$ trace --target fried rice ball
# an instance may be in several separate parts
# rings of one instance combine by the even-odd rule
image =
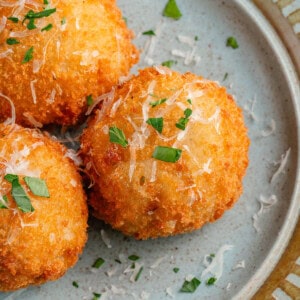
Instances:
[[[111,90],[112,86],[116,85],[121,77],[127,76],[130,68],[138,59],[138,51],[131,42],[133,35],[128,29],[115,0],[61,1],[55,2],[47,1],[51,4],[45,5],[43,0],[36,1],[27,1],[25,5],[23,1],[11,2],[11,5],[0,6],[0,122],[4,122],[10,115],[10,106],[6,97],[12,100],[16,108],[17,123],[26,126],[40,127],[45,124],[56,123],[62,125],[72,125],[82,120],[89,106],[101,95]]]
[[[126,235],[141,239],[153,238],[189,232],[199,228],[206,223],[215,221],[223,215],[224,211],[232,207],[242,193],[242,180],[248,164],[248,153],[249,141],[241,110],[224,88],[217,83],[189,73],[181,74],[162,67],[144,69],[137,75],[116,90],[112,102],[105,104],[102,111],[98,110],[83,135],[81,149],[84,162],[94,184],[91,190],[89,201],[94,210],[94,215]]]
[[[25,129],[16,125],[1,125],[0,127],[0,291],[9,291],[25,287],[32,284],[37,285],[60,277],[71,267],[76,263],[87,240],[87,210],[86,197],[82,188],[81,179],[73,162],[70,158],[73,154],[57,142],[32,129]],[[35,191],[32,181],[44,182],[49,193]],[[33,178],[30,185],[26,184],[27,178]],[[18,178],[11,181],[9,177]],[[30,200],[26,202],[26,196]]]

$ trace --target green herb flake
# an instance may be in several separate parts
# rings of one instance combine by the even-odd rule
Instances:
[[[226,44],[227,47],[231,47],[231,48],[235,49],[239,48],[239,46],[236,39],[233,37],[228,37]]]
[[[91,94],[87,96],[86,99],[87,105],[90,106],[92,105],[94,101],[92,95],[93,94]]]
[[[195,41],[198,41],[199,39],[198,35],[197,37],[196,35],[194,38]]]
[[[213,285],[215,284],[213,283],[215,283],[217,279],[214,277],[212,277],[208,279],[206,283],[206,285],[210,285],[208,286]]]
[[[179,160],[181,156],[182,150],[179,149],[162,146],[157,146],[154,151],[152,155],[153,158],[166,162],[170,162],[174,163],[178,161]]]
[[[145,122],[150,125],[160,133],[162,133],[163,127],[163,118],[161,117],[157,118],[150,118]]]
[[[12,181],[18,179],[18,176],[13,174],[6,174],[4,177],[4,179],[10,182],[10,183],[14,182]]]
[[[26,51],[26,52],[22,62],[22,64],[29,62],[31,59],[32,61],[33,55],[33,49],[35,48],[31,47]]]
[[[176,20],[180,19],[182,15],[179,9],[175,0],[169,0],[166,5],[163,12],[163,15],[167,17],[172,18]]]
[[[34,210],[33,205],[32,207],[31,202],[22,186],[21,185],[18,178],[15,179],[11,181],[12,187],[11,193],[19,209],[24,213],[33,212]]]
[[[74,287],[79,288],[79,286],[77,282],[75,281],[73,281],[72,284]]]
[[[101,294],[99,293],[95,293],[94,291],[92,300],[96,300],[101,298]]]
[[[27,29],[32,30],[37,28],[34,23],[35,19],[30,19],[27,25]]]
[[[48,0],[43,0],[43,2],[46,6],[47,5],[49,4]]]
[[[155,107],[164,103],[167,101],[167,98],[163,98],[163,99],[158,100],[154,102],[150,102],[150,105],[153,107]]]
[[[105,262],[106,261],[102,258],[97,258],[93,265],[91,266],[94,268],[95,268],[99,269]]]
[[[180,290],[180,292],[191,293],[195,292],[195,291],[201,283],[201,281],[195,277],[190,281],[185,280],[185,281],[182,286]]]
[[[126,148],[128,145],[128,141],[127,141],[123,131],[115,126],[109,128],[109,134],[110,142],[114,143],[119,144],[123,147]]]
[[[53,27],[53,26],[51,23],[47,25],[41,29],[42,33],[44,31],[48,31],[52,29]]]
[[[146,31],[141,34],[146,35],[154,36],[155,34],[156,33],[152,30],[148,30],[150,31]]]
[[[128,259],[132,261],[136,261],[140,259],[140,257],[138,256],[133,254],[133,255],[128,256]]]
[[[214,258],[215,256],[214,252],[213,254],[212,252],[210,255],[211,258]]]
[[[178,267],[174,267],[176,268],[173,268],[173,272],[176,273],[178,273],[180,269]]]
[[[132,263],[130,268],[133,269],[135,269],[135,262]]]
[[[42,11],[38,12],[34,12],[33,10],[29,10],[25,16],[25,19],[35,19],[40,18],[47,17],[56,12],[56,8],[52,8],[50,9],[46,9]]]
[[[122,18],[126,24],[127,26],[128,22],[128,19],[126,17],[122,17]]]
[[[186,108],[188,109],[185,109],[184,114],[186,118],[189,118],[192,114],[192,110],[190,108]]]
[[[191,99],[187,99],[187,102],[190,104],[192,104],[192,100]]]
[[[16,17],[8,17],[8,20],[12,21],[14,23],[18,23],[19,19]]]
[[[140,277],[143,270],[143,265],[139,270],[137,274],[134,279],[136,281],[134,282],[138,281]]]
[[[42,179],[33,177],[29,177],[28,176],[24,177],[24,179],[25,182],[31,191],[34,195],[44,197],[49,198],[50,196],[47,186],[46,182]]]
[[[190,108],[186,108],[188,109],[185,109],[184,113],[184,117],[181,117],[177,123],[174,125],[178,128],[182,130],[185,130],[187,124],[192,113],[192,110]]]
[[[21,43],[17,40],[18,39],[13,38],[8,38],[6,41],[6,43],[9,45],[13,45]]]
[[[177,64],[177,61],[172,60],[168,60],[161,63],[163,64],[160,65],[165,66],[169,68],[170,68],[174,65]]]
[[[120,264],[122,263],[119,259],[115,259],[115,263],[116,262]]]
[[[225,81],[228,77],[228,73],[225,73],[222,81]]]
[[[6,209],[8,208],[7,203],[8,203],[8,199],[6,195],[2,196],[0,196],[0,209]]]
[[[67,24],[66,23],[66,18],[64,16],[61,21],[61,25]]]

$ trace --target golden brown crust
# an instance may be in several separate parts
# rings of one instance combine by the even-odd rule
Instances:
[[[86,96],[92,94],[94,98],[104,93],[109,92],[112,87],[117,84],[120,77],[127,75],[131,66],[138,61],[138,51],[131,42],[133,35],[128,29],[114,0],[98,0],[76,1],[59,1],[55,7],[57,11],[49,16],[35,20],[35,25],[39,28],[32,30],[26,29],[28,19],[22,24],[23,17],[30,9],[41,11],[43,7],[43,1],[39,1],[42,5],[37,8],[26,4],[26,8],[22,10],[17,24],[7,19],[5,27],[0,37],[0,93],[10,98],[16,107],[17,123],[32,127],[32,119],[42,124],[57,123],[63,125],[69,125],[77,123],[87,110]],[[10,104],[0,95],[0,122],[11,116]],[[17,32],[25,32],[28,36],[15,38],[21,43],[14,45],[7,45],[6,39]],[[13,16],[17,8],[0,7],[0,18]],[[22,63],[25,54],[29,47],[33,47],[33,59],[27,63]],[[54,25],[51,30],[41,32],[41,28],[49,24]],[[64,17],[66,21],[65,25],[60,24]],[[6,51],[10,51],[6,57],[2,57]],[[38,72],[34,69],[40,66]],[[35,101],[33,93],[36,97]]]
[[[7,195],[9,202],[9,209],[0,209],[0,291],[6,291],[13,290],[33,284],[40,284],[50,280],[54,280],[60,277],[71,267],[76,263],[87,239],[86,231],[87,225],[87,213],[86,197],[82,188],[81,179],[72,161],[66,157],[66,148],[35,130],[22,128],[16,125],[12,126],[0,125],[0,195]],[[38,174],[41,179],[45,180],[50,194],[50,198],[34,196],[24,183],[23,176],[20,174],[19,179],[30,198],[35,211],[31,213],[22,213],[17,207],[10,193],[11,185],[3,178],[7,172],[20,173],[24,175]]]
[[[99,119],[99,110],[82,136],[82,151],[87,170],[95,183],[90,194],[90,201],[95,215],[127,235],[131,235],[138,239],[172,235],[197,229],[207,222],[212,222],[217,219],[236,202],[242,191],[242,179],[248,164],[248,152],[249,142],[241,111],[236,105],[231,96],[227,94],[225,89],[214,82],[206,80],[190,73],[182,74],[165,69],[148,68],[140,71],[139,75],[128,81],[116,90],[113,102],[110,107],[104,107],[104,117]],[[183,151],[181,157],[177,163],[162,162],[151,158],[156,145],[179,148]],[[110,125],[122,129],[130,145],[126,149],[119,145],[110,143],[108,132]],[[164,117],[164,127],[161,136],[151,127],[143,122],[150,117]],[[184,108],[191,108],[193,112],[185,131],[179,130],[174,124],[183,116]],[[163,98],[168,98],[167,102],[152,109],[149,103]],[[122,101],[119,105],[114,115],[118,99]],[[129,169],[134,165],[131,178]],[[192,104],[187,103],[187,99],[192,99]]]

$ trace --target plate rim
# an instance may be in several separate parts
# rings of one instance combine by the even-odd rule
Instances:
[[[294,189],[291,198],[291,202],[283,224],[278,235],[278,237],[259,268],[240,291],[233,297],[233,300],[246,299],[251,299],[267,279],[278,263],[285,250],[287,247],[295,228],[299,217],[300,203],[298,200],[300,197],[300,184],[299,165],[300,133],[299,129],[300,119],[300,103],[297,102],[297,98],[300,99],[300,82],[297,72],[284,44],[272,26],[251,0],[235,0],[236,4],[243,13],[247,15],[250,19],[259,28],[261,33],[271,48],[287,81],[287,85],[290,93],[293,106],[295,112],[297,145],[296,173]]]

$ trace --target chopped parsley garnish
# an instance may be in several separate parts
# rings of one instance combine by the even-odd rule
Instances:
[[[126,17],[122,17],[122,18],[126,24],[127,26],[128,22],[128,19]]]
[[[18,39],[13,38],[8,38],[6,41],[6,43],[9,45],[13,45],[21,43],[17,40]]]
[[[140,257],[136,255],[132,255],[128,256],[128,259],[132,261],[136,261],[140,259]]]
[[[25,182],[31,191],[34,195],[49,198],[50,196],[50,195],[45,181],[39,178],[25,176],[24,179]]]
[[[0,209],[6,209],[8,208],[7,203],[8,203],[8,199],[6,195],[5,195],[1,197],[0,195]]]
[[[208,279],[206,283],[206,285],[214,285],[214,283],[215,283],[217,279],[214,277],[212,277]]]
[[[214,252],[213,254],[212,252],[210,255],[211,258],[214,258],[215,256]]]
[[[151,36],[155,35],[155,32],[152,30],[148,30],[150,31],[146,31],[141,34],[146,35],[151,35]]]
[[[201,281],[195,277],[190,281],[185,280],[185,281],[182,286],[180,290],[180,292],[192,293],[195,292],[195,291],[201,283]]]
[[[178,267],[174,267],[176,268],[173,268],[173,272],[176,273],[178,273],[180,269]]]
[[[228,37],[226,44],[227,47],[230,47],[234,49],[237,49],[239,46],[236,39],[233,37]]]
[[[29,62],[31,59],[32,61],[33,55],[33,46],[31,47],[27,50],[23,59],[22,64]]]
[[[40,18],[47,17],[56,12],[56,8],[52,8],[50,9],[46,9],[42,11],[38,12],[34,12],[33,10],[29,10],[27,14],[25,15],[25,19],[35,19]]]
[[[172,60],[168,60],[161,63],[163,64],[160,65],[165,66],[169,68],[170,68],[175,64],[177,64],[177,61]]]
[[[109,132],[110,142],[114,143],[119,144],[124,148],[128,146],[128,141],[126,139],[123,131],[115,126],[109,128]]]
[[[192,104],[192,100],[191,99],[187,99],[187,102],[190,104]]]
[[[30,19],[28,24],[27,25],[27,29],[32,30],[37,28],[34,23],[35,19]]]
[[[99,269],[105,262],[106,261],[102,258],[97,258],[93,265],[91,266],[94,268],[95,268]]]
[[[92,105],[94,101],[91,93],[90,95],[89,95],[86,97],[87,105],[90,106]]]
[[[138,281],[140,277],[143,270],[143,265],[139,270],[137,274],[134,279],[136,281]]]
[[[222,81],[225,81],[227,79],[228,75],[228,73],[225,73]]]
[[[195,36],[194,39],[196,41],[200,40],[199,39],[198,36]]]
[[[64,16],[61,21],[61,25],[67,24],[66,23],[66,18]]]
[[[160,133],[162,133],[163,125],[163,118],[161,117],[157,118],[150,118],[145,122],[150,125]]]
[[[53,27],[53,26],[51,23],[47,25],[41,29],[42,33],[44,31],[48,31],[52,29]]]
[[[77,282],[75,281],[73,281],[72,284],[74,287],[78,288],[79,286]]]
[[[101,295],[100,293],[95,293],[94,291],[93,295],[93,299],[91,300],[95,300],[100,299]]]
[[[179,9],[175,0],[169,0],[164,9],[163,14],[164,16],[172,18],[176,20],[180,19],[182,15]]]
[[[12,187],[11,194],[14,199],[15,200],[18,207],[21,211],[25,213],[34,211],[34,209],[29,198],[20,183],[17,175],[12,174],[8,174],[4,176],[5,179],[11,183]]]
[[[182,150],[174,148],[162,146],[157,146],[154,151],[152,155],[153,158],[166,162],[170,162],[174,163],[178,161],[179,160],[181,156]]]
[[[8,20],[12,21],[14,23],[18,23],[19,19],[16,17],[8,17]]]
[[[135,263],[134,261],[131,265],[131,269],[135,269]]]
[[[164,103],[167,101],[167,98],[163,98],[163,99],[158,100],[154,102],[150,102],[150,105],[153,107],[155,107]]]
[[[43,0],[43,2],[46,6],[47,5],[49,4],[48,0]]]
[[[177,123],[174,125],[178,128],[182,130],[185,130],[187,124],[192,113],[192,110],[190,108],[186,108],[188,109],[185,109],[184,113],[184,117],[181,117]]]
[[[122,263],[119,259],[115,259],[115,263],[116,262],[120,264]]]

